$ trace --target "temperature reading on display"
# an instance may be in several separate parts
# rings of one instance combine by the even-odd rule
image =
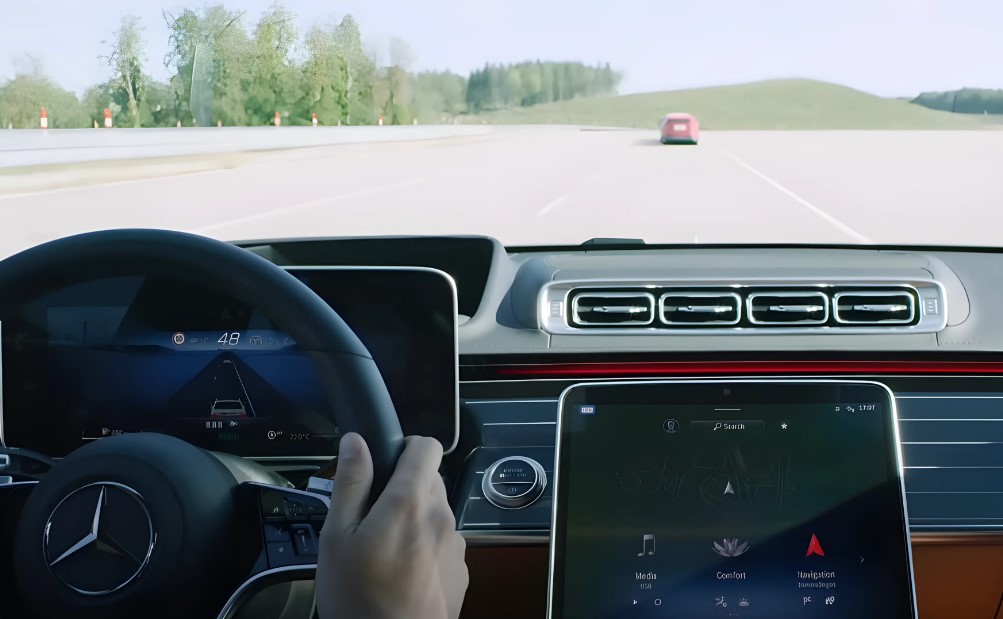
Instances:
[[[289,440],[309,440],[311,437],[311,433],[288,433]]]
[[[225,332],[216,342],[222,346],[237,346],[239,342],[241,333],[237,332]]]
[[[861,404],[858,409],[858,410],[863,411],[873,411],[877,410],[877,405],[875,404]]]

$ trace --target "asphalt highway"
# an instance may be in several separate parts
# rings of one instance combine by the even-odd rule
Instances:
[[[65,174],[65,170],[32,175],[31,189],[17,190],[21,176],[0,175],[0,256],[64,235],[111,227],[158,227],[191,231],[226,240],[306,236],[481,234],[494,236],[507,245],[576,244],[593,237],[639,237],[651,243],[842,243],[1003,245],[1003,131],[938,132],[704,132],[699,146],[662,146],[655,131],[599,130],[570,127],[374,127],[352,128],[339,138],[336,127],[311,134],[312,128],[212,130],[141,131],[90,131],[103,139],[124,141],[124,145],[84,145],[86,160],[139,150],[106,165],[159,153],[177,158],[205,153],[256,150],[255,155],[221,167],[168,173],[138,172],[102,182],[99,170],[83,169],[73,182],[44,186],[45,174]],[[32,163],[45,162],[45,149],[29,143],[43,132],[23,133],[22,142],[6,150],[30,153]],[[49,151],[57,163],[72,164],[59,158],[62,147]]]

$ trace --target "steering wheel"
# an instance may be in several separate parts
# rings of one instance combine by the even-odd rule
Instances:
[[[312,578],[317,558],[317,537],[329,504],[329,496],[254,482],[241,483],[217,457],[182,440],[162,434],[138,433],[108,437],[81,447],[59,461],[38,482],[30,482],[17,527],[13,558],[19,597],[29,611],[40,617],[230,617],[252,584]],[[48,291],[90,278],[126,275],[164,275],[212,287],[260,310],[312,357],[340,429],[363,435],[375,460],[372,502],[385,487],[403,447],[402,431],[384,381],[368,350],[335,311],[300,281],[266,259],[235,246],[195,235],[159,230],[118,230],[88,233],[45,243],[0,261],[0,320],[8,318],[24,305]]]

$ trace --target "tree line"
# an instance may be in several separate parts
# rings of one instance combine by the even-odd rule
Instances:
[[[79,97],[58,85],[36,61],[0,86],[0,127],[38,128],[40,107],[47,108],[50,128],[103,126],[105,109],[111,110],[114,126],[141,127],[196,126],[251,126],[272,124],[277,112],[285,125],[306,125],[316,113],[319,124],[368,125],[383,117],[388,124],[452,122],[458,115],[515,106],[527,106],[579,97],[615,94],[622,76],[607,65],[588,66],[579,62],[528,62],[511,65],[488,65],[466,77],[449,71],[413,72],[414,55],[406,42],[394,37],[383,50],[365,44],[358,22],[350,15],[318,23],[302,33],[295,28],[294,15],[277,3],[252,23],[247,14],[219,4],[162,14],[169,31],[168,50],[162,62],[172,75],[166,84],[150,77],[143,24],[137,16],[126,16],[109,39],[101,42],[106,50],[100,59],[108,66],[108,80],[90,87]]]
[[[1003,114],[1003,90],[964,88],[956,91],[940,92],[926,92],[914,98],[911,102],[926,107],[937,110],[969,114]]]

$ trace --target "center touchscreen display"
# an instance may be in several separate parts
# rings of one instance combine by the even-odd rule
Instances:
[[[581,384],[568,390],[561,401],[551,564],[550,617],[575,619],[834,618],[912,619],[916,616],[893,396],[885,386],[863,382],[703,382]]]

